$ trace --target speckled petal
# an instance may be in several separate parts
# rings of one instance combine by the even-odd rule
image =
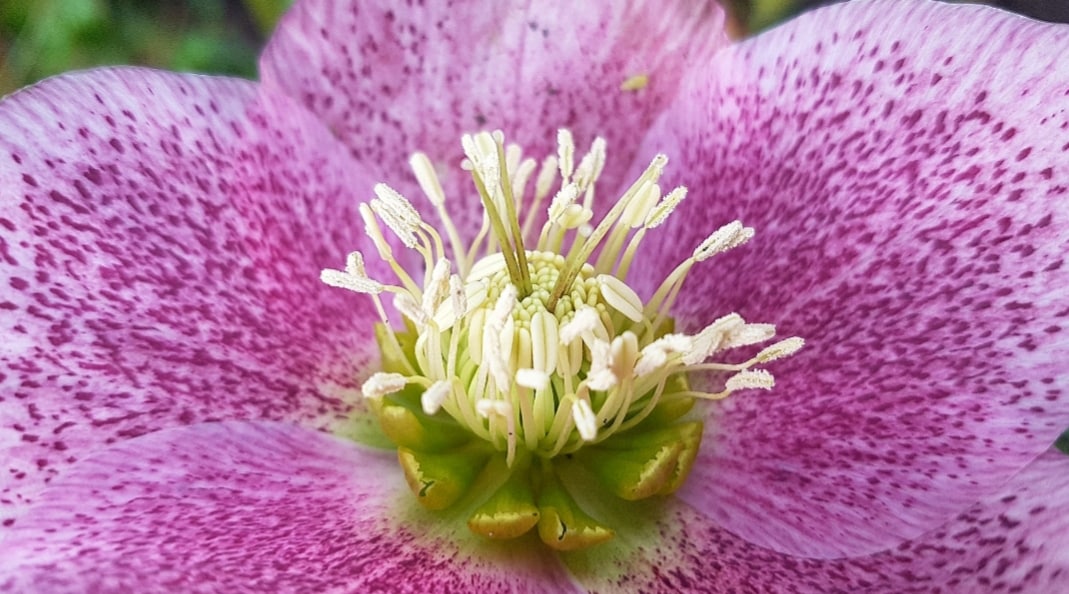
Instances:
[[[418,511],[392,453],[364,450],[352,443],[306,429],[278,423],[227,422],[168,429],[114,446],[82,461],[52,485],[33,509],[14,529],[0,565],[0,588],[55,592],[325,592],[380,593],[459,592],[548,594],[575,590],[558,561],[533,542],[523,546],[474,545],[469,536],[454,540],[453,531],[468,532],[462,521],[449,524]]]
[[[1069,457],[1052,450],[1029,466],[1006,485],[938,529],[886,551],[853,559],[823,560],[792,557],[756,546],[730,533],[683,503],[671,506],[657,525],[664,544],[648,539],[643,547],[631,555],[597,557],[598,553],[570,560],[573,565],[585,564],[599,569],[581,580],[597,593],[640,592],[647,594],[690,593],[747,593],[897,594],[991,592],[1026,592],[1032,594],[1061,594],[1069,589]]]
[[[645,269],[661,270],[685,257],[708,231],[737,217],[758,230],[753,242],[702,265],[689,280],[676,313],[691,328],[732,310],[809,341],[802,353],[769,366],[779,380],[773,392],[739,393],[714,407],[703,452],[683,497],[744,538],[783,551],[820,556],[875,551],[939,525],[1000,484],[1048,447],[1069,422],[1069,324],[1067,248],[1069,241],[1069,61],[1069,28],[1042,24],[991,9],[920,1],[848,2],[804,17],[726,52],[692,80],[643,150],[668,152],[687,166],[666,176],[691,188],[690,197],[659,237],[668,239]]]
[[[607,137],[609,156],[605,178],[612,179],[628,165],[645,129],[675,94],[682,71],[724,43],[722,10],[709,0],[606,2],[529,1],[453,2],[438,0],[400,5],[392,1],[303,0],[281,21],[260,62],[263,83],[291,94],[324,118],[362,161],[378,164],[390,183],[414,199],[418,190],[406,168],[408,154],[419,149],[428,153],[445,176],[443,182],[453,201],[474,198],[469,178],[456,168],[463,156],[458,143],[461,133],[499,128],[538,159],[555,150],[557,127],[571,127],[583,152],[597,134]],[[633,76],[648,75],[646,87],[629,91],[621,88]],[[478,211],[459,207],[460,219],[477,221]]]
[[[325,128],[288,98],[263,96],[247,81],[177,75],[136,69],[110,69],[58,77],[7,98],[0,106],[0,375],[0,513],[5,527],[54,473],[95,448],[167,426],[221,418],[292,419],[323,427],[344,413],[343,395],[351,392],[370,340],[369,303],[360,296],[323,286],[318,279],[320,268],[343,266],[346,252],[360,245],[355,199],[371,187]]]

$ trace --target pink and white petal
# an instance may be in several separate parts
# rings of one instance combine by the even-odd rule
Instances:
[[[267,422],[224,422],[169,429],[122,443],[84,459],[53,484],[13,532],[0,565],[0,581],[50,592],[122,591],[241,592],[575,592],[560,563],[539,546],[526,551],[516,547],[470,546],[470,539],[451,540],[452,531],[468,532],[464,523],[423,525],[431,519],[403,520],[416,504],[391,453],[363,449],[350,442],[287,424]]]
[[[418,189],[407,169],[407,157],[416,150],[425,151],[436,163],[451,200],[475,200],[469,176],[456,169],[463,156],[459,142],[462,133],[500,129],[537,159],[556,152],[556,129],[570,127],[582,152],[598,134],[608,139],[609,158],[604,178],[613,181],[627,167],[645,130],[675,94],[680,77],[693,61],[702,61],[725,42],[722,9],[708,0],[577,3],[559,0],[479,2],[470,3],[435,0],[401,7],[390,1],[303,0],[284,17],[260,60],[263,83],[292,95],[328,122],[360,161],[370,165],[392,185],[415,201]],[[642,89],[625,90],[620,87],[632,77],[647,74],[649,83]],[[477,221],[479,210],[462,206],[453,209],[463,221]]]
[[[630,556],[613,559],[584,558],[586,564],[605,562],[598,571],[579,577],[594,592],[643,592],[649,594],[684,592],[759,592],[848,593],[1025,592],[1039,594],[1058,594],[1069,591],[1069,467],[1069,457],[1052,450],[1035,461],[995,493],[989,495],[945,525],[887,551],[859,558],[826,560],[795,557],[762,548],[728,532],[706,516],[684,504],[672,504],[658,523],[663,545],[646,544]]]
[[[319,269],[343,265],[346,252],[361,245],[352,192],[370,186],[343,148],[316,119],[286,97],[263,94],[248,81],[171,74],[137,69],[107,69],[54,78],[0,102],[0,335],[0,515],[4,526],[61,468],[95,448],[167,426],[223,418],[294,419],[319,427],[331,424],[347,410],[343,395],[353,392],[356,372],[368,358],[371,312],[365,298],[321,285]]]
[[[712,229],[737,217],[758,230],[754,241],[694,271],[674,312],[691,328],[732,310],[809,341],[802,353],[770,366],[779,383],[771,393],[739,393],[714,407],[702,456],[684,498],[745,539],[782,551],[821,557],[877,551],[940,524],[1001,484],[1051,444],[1069,422],[1069,358],[1066,248],[1069,243],[1069,61],[1069,28],[1042,24],[983,7],[916,1],[849,2],[810,14],[721,54],[708,68],[690,78],[679,100],[651,134],[646,152],[665,151],[688,167],[677,177],[692,193],[662,234],[661,251],[645,262],[648,270],[668,270]]]

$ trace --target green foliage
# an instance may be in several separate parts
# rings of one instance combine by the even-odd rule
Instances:
[[[256,74],[256,58],[266,36],[290,0],[250,0],[244,5],[234,0],[191,0],[158,3],[133,0],[10,0],[0,4],[0,95],[59,72],[102,65],[137,64],[173,70],[225,74],[253,78]],[[255,3],[255,17],[251,12]]]

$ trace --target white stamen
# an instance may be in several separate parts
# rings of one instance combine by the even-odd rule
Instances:
[[[422,408],[426,414],[433,415],[438,412],[451,393],[451,388],[449,382],[441,380],[431,385],[421,396],[421,402]]]
[[[386,288],[381,283],[369,279],[365,277],[363,278],[341,271],[330,269],[323,269],[320,274],[321,281],[330,286],[345,289],[359,293],[368,294],[379,294]]]
[[[353,276],[361,278],[368,278],[362,253],[358,251],[355,251],[348,254],[346,265],[346,272]]]
[[[558,164],[561,177],[564,182],[570,181],[574,168],[574,155],[575,147],[573,138],[571,132],[565,128],[558,130]]]
[[[589,235],[589,231],[583,233],[582,227],[586,225],[593,218],[593,212],[589,209],[580,204],[570,204],[555,221],[558,224],[565,229],[575,229],[580,228],[580,234]]]
[[[386,262],[390,262],[394,261],[392,250],[387,242],[375,218],[372,210],[368,204],[361,203],[358,207],[359,213],[364,223],[364,227],[365,235],[369,236],[374,242],[380,258]]]
[[[512,334],[509,330],[512,319],[512,312],[517,304],[517,291],[514,285],[509,284],[501,293],[491,313],[487,317],[483,334],[482,354],[488,366],[498,391],[506,393],[509,391],[510,381],[509,361],[512,353]]]
[[[420,329],[425,328],[430,320],[427,314],[409,293],[399,293],[394,296],[393,304],[395,308],[416,325]]]
[[[589,402],[581,399],[572,403],[572,416],[581,438],[585,441],[589,442],[594,440],[597,435],[597,420]]]
[[[385,206],[407,225],[414,229],[417,228],[422,221],[420,214],[404,196],[389,186],[383,183],[377,183],[373,189],[375,194],[383,204]]]
[[[621,222],[633,229],[643,226],[650,212],[661,198],[661,190],[660,186],[647,180],[640,187],[636,193],[636,197],[627,205],[621,218]]]
[[[522,161],[516,169],[515,173],[511,174],[514,195],[518,201],[522,201],[523,196],[528,182],[530,178],[537,166],[537,162],[534,159],[528,158]]]
[[[515,378],[517,384],[523,387],[535,390],[539,390],[546,389],[549,385],[550,381],[550,377],[546,372],[536,369],[524,368],[516,371]]]
[[[720,350],[732,349],[755,344],[768,340],[775,336],[775,326],[770,324],[744,324],[746,325],[736,327],[726,334],[720,346]]]
[[[660,153],[616,201],[596,201],[609,205],[599,220],[594,220],[595,187],[605,165],[606,141],[596,137],[580,160],[570,131],[558,131],[556,153],[537,163],[498,131],[464,135],[462,167],[472,175],[484,210],[481,228],[472,240],[464,241],[453,224],[435,162],[423,152],[410,155],[409,164],[420,187],[434,209],[432,227],[406,198],[386,184],[375,185],[372,201],[357,206],[369,237],[395,277],[384,283],[370,278],[361,252],[349,253],[344,270],[322,270],[321,279],[328,285],[371,294],[381,320],[390,325],[379,293],[390,292],[407,328],[385,333],[383,348],[406,356],[384,362],[389,373],[375,373],[361,388],[367,398],[420,393],[421,415],[446,414],[474,435],[507,452],[506,464],[513,465],[519,443],[543,459],[574,452],[586,442],[599,442],[642,423],[667,398],[689,396],[718,400],[739,389],[772,387],[773,375],[750,367],[794,354],[805,344],[799,337],[778,341],[742,363],[710,359],[719,351],[769,340],[775,332],[770,324],[748,324],[736,313],[722,318],[693,335],[667,333],[673,306],[694,264],[745,243],[754,232],[736,220],[705,239],[687,259],[670,271],[646,303],[624,280],[649,229],[660,227],[688,193],[682,185],[663,196],[659,180],[669,160]],[[669,379],[706,371],[732,374],[718,394],[697,391]],[[418,283],[393,255],[391,232],[421,257],[424,267]]]
[[[643,318],[643,304],[637,293],[621,280],[613,275],[601,274],[596,277],[600,284],[600,293],[607,303],[633,322],[641,322]]]
[[[683,356],[682,360],[685,365],[694,365],[706,360],[710,356],[719,349],[726,333],[732,331],[745,323],[742,317],[736,313],[732,313],[718,319],[707,326],[694,337],[693,349]]]
[[[431,275],[430,280],[424,291],[421,307],[424,312],[427,316],[433,316],[444,298],[448,285],[450,272],[451,262],[445,258],[441,258],[436,263]]]
[[[361,392],[365,398],[376,398],[401,391],[407,384],[407,378],[397,373],[389,373],[379,372],[374,374],[365,381],[361,388]]]
[[[536,179],[535,192],[536,197],[542,197],[547,196],[550,192],[558,170],[558,163],[555,155],[548,155],[542,162],[538,175]]]
[[[583,188],[587,188],[597,181],[604,167],[606,156],[606,142],[604,138],[597,137],[592,144],[590,151],[583,157],[575,172],[575,176],[578,184]]]
[[[729,391],[733,391],[745,389],[771,389],[774,385],[774,377],[767,370],[744,370],[729,378],[726,382],[725,388]]]
[[[634,376],[639,377],[649,374],[662,367],[667,363],[670,356],[676,354],[687,354],[693,352],[695,345],[694,338],[681,334],[668,334],[654,341],[642,349],[634,370]]]
[[[701,262],[713,256],[726,251],[738,244],[740,237],[744,235],[745,229],[740,221],[737,220],[723,226],[706,238],[693,252],[693,258],[697,261]]]
[[[585,381],[591,390],[603,391],[609,389],[617,384],[619,380],[612,367],[613,362],[611,357],[612,345],[607,341],[596,339],[590,344],[591,358],[591,363],[589,372]]]
[[[384,201],[376,199],[370,202],[370,207],[394,233],[408,249],[416,247],[417,243],[415,232],[419,225],[412,224],[410,220],[406,219],[403,209],[395,208],[396,204],[390,204]]]
[[[486,399],[480,399],[476,404],[476,410],[479,415],[488,419],[491,415],[508,416],[511,414],[511,406],[505,401]]]
[[[554,196],[550,203],[547,213],[550,220],[555,222],[564,215],[568,208],[574,205],[578,197],[579,189],[576,184],[572,183],[561,188]]]
[[[573,316],[569,322],[560,327],[559,336],[561,344],[566,345],[570,344],[577,338],[593,330],[599,322],[597,311],[591,307],[581,307]]]
[[[507,448],[506,465],[511,466],[514,460],[516,447],[518,440],[516,433],[516,429],[515,418],[513,412],[513,408],[509,402],[485,399],[480,399],[476,404],[476,410],[478,414],[488,419],[493,415],[500,417],[506,421],[506,434]]]
[[[435,207],[442,206],[445,202],[445,195],[433,166],[428,156],[420,151],[410,156],[409,163],[414,172],[421,189]]]
[[[648,215],[644,223],[644,227],[648,229],[652,229],[661,225],[675,209],[687,195],[687,188],[683,186],[679,186],[667,194],[653,210]]]
[[[511,179],[518,171],[522,157],[522,148],[514,142],[505,147],[505,155],[506,167]],[[495,132],[495,139],[499,137],[503,144],[504,137],[502,132],[499,130]]]
[[[532,364],[534,368],[550,375],[556,370],[558,357],[559,329],[556,318],[551,314],[545,311],[537,311],[531,320],[530,327],[532,346]]]
[[[788,356],[792,355],[799,351],[804,345],[805,341],[799,337],[791,337],[778,342],[765,348],[759,352],[755,358],[757,362],[765,363]]]
[[[467,301],[465,288],[462,281],[459,276],[454,274],[450,278],[450,295],[454,314],[456,318],[462,318],[467,312]]]

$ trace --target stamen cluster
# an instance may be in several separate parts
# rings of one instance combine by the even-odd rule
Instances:
[[[749,241],[754,232],[736,220],[716,230],[670,273],[646,302],[624,281],[645,235],[662,224],[688,193],[680,186],[663,195],[659,182],[668,158],[659,154],[596,225],[592,224],[596,184],[605,164],[605,142],[598,137],[576,166],[573,136],[564,129],[558,133],[558,152],[537,163],[497,132],[463,136],[464,162],[484,209],[483,224],[473,240],[465,245],[450,216],[443,190],[429,157],[417,152],[410,161],[415,177],[441,220],[441,230],[429,225],[407,199],[383,183],[374,187],[375,198],[359,208],[368,235],[397,278],[392,283],[368,277],[361,253],[350,253],[345,270],[323,270],[324,283],[370,295],[382,320],[378,333],[384,368],[362,386],[388,436],[398,445],[399,458],[414,491],[428,508],[448,508],[468,496],[477,507],[468,523],[475,531],[494,538],[517,536],[537,524],[543,541],[559,549],[576,548],[600,542],[612,534],[575,506],[553,466],[575,455],[611,492],[627,500],[674,492],[685,480],[700,444],[702,422],[681,420],[697,399],[720,399],[740,389],[773,387],[773,376],[756,366],[796,352],[803,344],[799,337],[778,341],[742,363],[707,362],[715,354],[772,339],[772,325],[747,323],[737,314],[724,315],[695,334],[675,333],[670,311],[690,270],[697,264]],[[407,248],[418,251],[425,264],[422,283],[412,278],[395,257],[380,222]],[[700,371],[721,372],[720,389],[711,393],[690,388],[689,374]],[[404,318],[404,329],[395,329],[380,298],[383,293],[393,294],[393,306]],[[495,494],[480,503],[470,487],[487,479]],[[543,222],[537,235],[533,232],[548,198]],[[531,177],[535,179],[529,203],[525,202]]]

